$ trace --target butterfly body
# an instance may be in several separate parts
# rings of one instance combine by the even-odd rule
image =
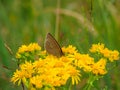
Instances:
[[[60,56],[64,55],[60,46],[53,36],[49,33],[46,35],[46,38],[44,46],[46,50],[48,53],[58,57],[62,57]]]

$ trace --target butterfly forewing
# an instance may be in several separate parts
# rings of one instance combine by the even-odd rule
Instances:
[[[53,36],[49,33],[48,33],[46,37],[45,44],[44,46],[46,50],[48,53],[58,57],[60,57],[64,54],[63,53],[61,49],[60,46]]]

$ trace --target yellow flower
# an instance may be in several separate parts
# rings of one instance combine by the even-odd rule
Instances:
[[[111,51],[113,50],[109,50],[109,49],[104,47],[104,44],[103,44],[97,43],[99,44],[93,44],[91,48],[90,47],[90,52],[94,52],[92,53],[97,52],[98,52],[106,58],[108,58],[111,62],[115,60],[118,60],[119,58],[119,52],[117,50]]]
[[[19,59],[19,63],[24,63],[25,61],[32,61],[32,62],[39,59],[39,57],[43,57],[39,55],[41,51],[40,50],[41,50],[41,47],[37,43],[32,43],[27,46],[27,45],[23,45],[21,47],[19,47],[18,52],[16,53],[16,58]],[[43,56],[44,57],[44,56]]]
[[[16,72],[14,72],[13,77],[11,79],[12,82],[14,83],[18,81],[18,86],[21,82],[21,80],[24,84],[25,83],[27,78],[31,78],[33,73],[34,73],[33,67],[31,63],[27,62],[25,64],[21,64],[20,66],[20,70],[16,70]]]
[[[101,43],[95,44],[94,43],[90,49],[90,52],[97,52],[102,55],[99,56],[101,57],[94,58],[92,57],[88,54],[82,54],[78,52],[74,46],[70,45],[68,47],[64,47],[63,46],[62,51],[66,54],[59,58],[52,55],[46,54],[46,51],[42,51],[40,46],[36,43],[32,43],[28,45],[29,46],[23,45],[21,46],[16,54],[16,58],[19,58],[19,60],[23,60],[23,61],[19,66],[19,70],[16,70],[16,72],[14,72],[13,76],[11,79],[12,82],[15,83],[17,82],[19,86],[21,82],[30,90],[43,89],[43,85],[45,90],[55,90],[56,87],[58,87],[66,85],[67,82],[70,78],[71,80],[71,84],[73,85],[78,84],[80,80],[81,74],[80,70],[82,70],[86,72],[90,72],[96,75],[103,75],[107,73],[106,67],[106,63],[108,59],[111,61],[120,59],[119,58],[119,52],[115,50],[113,51],[108,49],[104,47],[104,44],[99,44]],[[96,60],[94,62],[94,59],[98,59]],[[31,61],[32,62],[27,62],[27,61]],[[93,53],[92,55],[94,55]],[[37,57],[37,61],[36,59]],[[98,60],[100,61],[97,61]],[[98,62],[95,62],[96,61]]]
[[[90,72],[92,70],[92,66],[94,63],[94,58],[91,57],[87,54],[82,54],[79,56],[78,63],[78,67],[83,68],[84,71],[86,72]]]
[[[80,82],[80,78],[81,74],[80,76],[80,71],[75,68],[75,67],[72,66],[68,68],[67,72],[69,73],[72,80],[72,85],[77,84],[78,84],[79,80]]]
[[[20,48],[19,46],[18,53],[23,53],[28,50],[28,49],[26,45],[22,45]]]
[[[93,74],[98,75],[103,75],[107,73],[106,68],[106,60],[102,58],[100,60],[93,65],[92,70]]]
[[[37,89],[42,88],[43,85],[42,80],[43,80],[42,77],[37,75],[38,76],[35,76],[31,78],[30,79],[30,87],[31,85]]]
[[[104,49],[100,51],[102,52],[99,53],[103,54],[103,56],[108,58],[109,56],[110,58],[110,53],[111,51],[107,48]]]
[[[46,50],[42,51],[38,54],[41,56],[42,56],[46,57],[46,53],[47,55]]]
[[[107,58],[112,62],[115,60],[118,60],[119,58],[119,52],[116,50],[113,51],[106,48],[102,50],[101,49],[101,54],[103,54],[103,56]]]
[[[59,58],[59,61],[63,62],[66,66],[67,65],[73,63],[73,59],[70,58],[66,56],[63,56]]]
[[[93,44],[91,48],[88,50],[93,53],[98,52],[99,52],[104,49],[104,44],[103,44],[97,43],[99,44]]]
[[[16,72],[14,72],[12,79],[11,77],[11,82],[13,82],[15,84],[17,81],[19,86],[21,82],[25,83],[26,81],[25,75],[25,71],[22,71],[16,70]]]
[[[63,47],[62,50],[64,53],[68,53],[73,54],[77,52],[76,47],[75,47],[71,45],[70,44],[67,48]]]
[[[35,61],[33,64],[34,69],[37,75],[38,75],[42,76],[43,82],[44,80],[44,85],[59,86],[64,85],[69,77],[66,75],[65,66],[65,62],[64,62],[59,58],[57,58],[51,55],[47,56],[45,59],[41,60],[41,58],[39,61]]]
[[[43,76],[43,81],[45,81],[44,83],[48,84],[52,86],[58,86],[65,85],[67,81],[71,76],[72,80],[72,84],[76,84],[74,83],[78,84],[78,82],[80,79],[79,75],[80,76],[79,70],[76,70],[75,67],[72,66],[68,58],[63,56],[64,57],[57,58],[51,55],[50,55],[48,56],[43,60],[37,61],[36,61],[34,65],[35,65],[34,68],[39,67],[40,67],[39,71],[37,72],[41,72],[39,74]],[[40,63],[40,65],[38,64],[36,63]],[[43,65],[43,66],[41,65],[42,63]]]
[[[33,68],[33,64],[30,62],[25,62],[25,64],[21,64],[20,66],[20,70],[25,71],[25,77],[28,78],[32,77],[32,75],[34,72]]]
[[[65,68],[66,67],[64,66],[68,64],[65,64],[66,63],[62,61],[62,59],[54,57],[55,56],[49,56],[45,58],[47,59],[43,60],[46,62],[45,69],[46,67],[45,74],[45,78],[44,78],[46,82],[48,82],[50,85],[55,86],[59,86],[64,85],[69,77],[69,76]]]
[[[27,46],[28,45],[23,45],[20,47],[19,48],[17,53],[21,54],[19,53],[29,52],[37,50],[41,50],[41,47],[36,43],[32,43],[30,44]]]
[[[28,51],[42,50],[41,49],[41,47],[36,43],[32,43],[28,45]]]
[[[113,60],[118,60],[119,58],[119,52],[115,50],[111,52],[110,55],[109,59],[112,63]]]
[[[41,59],[38,60],[33,63],[33,65],[34,69],[38,69],[43,67],[45,63],[46,62]]]

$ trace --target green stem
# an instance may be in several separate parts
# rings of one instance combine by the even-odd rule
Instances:
[[[93,86],[93,82],[98,79],[96,78],[97,77],[91,74],[90,75],[90,76],[88,80],[87,84],[83,90],[91,90],[91,89]]]
[[[60,18],[60,0],[57,0],[57,4],[56,17],[56,22],[55,33],[55,37],[58,42],[58,39],[59,30]]]

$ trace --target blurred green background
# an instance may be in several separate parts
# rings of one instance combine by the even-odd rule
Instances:
[[[93,43],[97,43],[100,42],[105,44],[108,48],[113,50],[115,49],[119,51],[120,51],[120,4],[120,0],[0,0],[0,90],[22,90],[21,86],[13,85],[10,81],[10,77],[17,67],[17,62],[15,62],[14,58],[15,54],[18,49],[18,47],[22,45],[23,44],[28,44],[32,42],[37,42],[43,49],[46,34],[49,32],[57,39],[61,46],[67,46],[71,44],[77,47],[78,51],[82,53],[88,53],[88,50]],[[120,64],[119,60],[115,65],[117,64],[117,66],[110,71],[102,80],[96,81],[96,87],[92,90],[101,90],[106,86],[107,90],[120,90]],[[5,47],[5,43],[10,47],[13,53],[13,55],[11,55]],[[9,69],[5,68],[8,67]],[[82,83],[79,84],[82,85]]]

